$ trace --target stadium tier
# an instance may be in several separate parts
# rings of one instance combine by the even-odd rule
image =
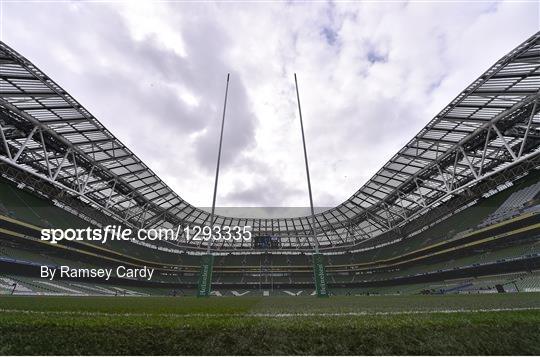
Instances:
[[[514,271],[522,275],[538,269],[540,260],[540,208],[538,204],[538,193],[525,202],[516,203],[515,197],[536,187],[540,176],[540,170],[532,170],[529,174],[515,181],[510,185],[416,234],[396,243],[354,252],[347,251],[325,255],[330,285],[334,294],[357,294],[414,293],[436,291],[434,282],[467,277],[474,279],[478,276],[504,274]],[[193,294],[197,280],[199,254],[190,252],[146,246],[136,242],[109,241],[105,244],[72,241],[54,244],[40,240],[40,229],[44,227],[85,227],[91,224],[45,199],[6,180],[0,182],[0,199],[3,209],[0,219],[0,262],[6,278],[16,281],[20,288],[13,293],[51,294],[70,293],[63,284],[75,284],[67,279],[63,282],[45,281],[38,276],[38,268],[42,265],[54,267],[65,266],[85,268],[113,267],[121,263],[132,267],[151,266],[157,270],[152,281],[115,279],[113,292],[117,295],[117,289],[147,289],[147,294],[171,294],[186,295]],[[283,294],[312,293],[313,281],[311,255],[276,252],[262,252],[258,254],[228,254],[216,255],[214,269],[214,294],[242,294],[246,292],[253,293]],[[507,216],[498,214],[499,219],[486,226],[485,219],[502,208],[514,207]],[[447,290],[453,292],[484,290],[465,285],[463,289]],[[88,294],[86,289],[71,289],[73,294]],[[2,293],[8,293],[12,284],[4,283]],[[89,279],[84,279],[76,284],[90,284]],[[108,282],[102,281],[97,286],[107,286]],[[504,284],[509,279],[499,278]],[[27,274],[27,278],[20,277],[21,273]],[[93,294],[101,294],[94,289]]]
[[[67,240],[56,243],[40,239],[42,229],[101,228],[111,225],[130,227],[134,229],[190,227],[209,225],[251,227],[253,241],[223,241],[210,248],[215,258],[212,278],[214,295],[275,294],[295,295],[313,294],[313,255],[316,241],[324,259],[331,294],[432,294],[538,290],[540,262],[540,71],[540,33],[536,34],[498,61],[455,98],[345,203],[316,214],[313,226],[309,217],[273,218],[240,218],[217,215],[213,223],[209,213],[186,202],[67,92],[15,50],[0,41],[0,175],[0,293],[40,295],[194,295],[202,256],[207,250],[207,241],[196,243],[183,236],[177,241],[114,241],[102,242]],[[111,269],[111,277],[66,277],[52,281],[42,276],[44,268],[57,269],[63,266],[85,270]],[[121,265],[133,270],[152,269],[152,277],[122,275],[113,269]],[[269,237],[269,244],[260,244]]]

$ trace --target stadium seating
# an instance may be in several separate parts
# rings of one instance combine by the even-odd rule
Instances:
[[[540,182],[536,183],[521,189],[513,193],[498,207],[496,211],[491,214],[482,222],[481,226],[487,226],[506,218],[514,216],[522,212],[524,208],[533,204],[538,196],[540,192]],[[537,210],[540,210],[539,206]]]
[[[413,265],[372,271],[351,270],[355,265],[393,258],[458,237],[462,237],[489,222],[497,222],[518,209],[522,213],[537,206],[535,202],[540,191],[539,173],[535,171],[508,188],[495,193],[431,226],[394,244],[353,253],[349,252],[326,255],[329,283],[336,285],[365,283],[391,280],[449,271],[518,259],[537,257],[540,253],[538,237],[497,248],[477,248],[466,254],[448,258],[441,262],[419,263]],[[313,285],[311,254],[294,254],[260,253],[255,254],[232,254],[216,255],[215,262],[214,283],[218,286],[223,285],[262,284],[269,286],[288,284]],[[0,179],[0,214],[40,227],[71,228],[84,228],[92,224],[43,198],[4,179]],[[156,247],[128,242],[110,241],[106,245],[94,244],[124,256],[171,266],[179,265],[197,268],[201,259],[198,255],[182,254]],[[13,245],[0,241],[0,260],[16,262],[57,266],[61,265],[94,266],[68,257],[43,252],[33,248]],[[92,294],[93,287],[80,286],[76,288],[61,285],[57,286],[25,281],[22,286],[26,286],[36,293],[70,293]],[[155,282],[170,284],[196,284],[198,279],[196,271],[189,273],[170,273],[158,272],[154,278]],[[426,284],[414,285],[406,287],[397,287],[357,290],[366,293],[403,293],[418,292],[436,288],[426,288]],[[494,285],[490,281],[489,285],[467,285],[470,292],[475,289],[492,290]],[[236,271],[221,274],[220,269]]]

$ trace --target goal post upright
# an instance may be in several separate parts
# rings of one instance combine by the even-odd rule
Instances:
[[[212,233],[207,244],[207,253],[201,257],[201,261],[198,284],[197,297],[206,297],[210,296],[211,291],[214,257],[211,252],[211,247],[213,240],[213,230],[215,210],[219,173],[221,156],[223,136],[225,120],[230,75],[229,72],[227,76],[225,94],[222,117],[218,153],[214,185],[212,205],[209,225]]]
[[[306,144],[303,124],[303,120],[300,101],[297,77],[296,72],[294,75],[296,92],[299,116],[301,131],[305,164],[307,183],[310,203],[311,217],[311,234],[314,246],[313,262],[314,278],[317,297],[329,297],[327,286],[326,272],[323,255],[319,251],[319,246],[315,230],[315,217],[311,184],[308,160]]]

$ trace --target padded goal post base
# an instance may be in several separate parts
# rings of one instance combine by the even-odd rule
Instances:
[[[214,259],[213,255],[208,254],[201,257],[201,261],[198,284],[197,297],[206,297],[210,296],[211,291],[212,275]]]
[[[317,253],[313,255],[313,259],[314,277],[317,297],[329,297],[326,275],[325,267],[324,262],[324,258],[323,254]]]

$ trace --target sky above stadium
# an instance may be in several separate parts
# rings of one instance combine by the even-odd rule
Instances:
[[[234,2],[230,3],[158,2],[87,2],[81,1],[29,2],[3,0],[1,4],[1,39],[35,64],[71,94],[182,197],[197,206],[209,206],[211,202],[226,75],[231,74],[217,206],[306,206],[308,198],[293,75],[298,74],[315,206],[333,206],[347,199],[461,91],[500,58],[540,29],[539,2],[370,2],[358,3]]]

